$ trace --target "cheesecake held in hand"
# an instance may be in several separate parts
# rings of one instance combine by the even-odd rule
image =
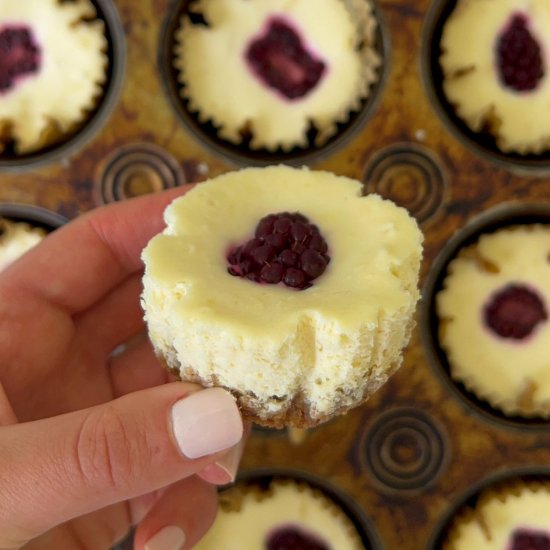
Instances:
[[[279,166],[235,171],[200,184],[181,199],[174,201],[165,212],[166,230],[152,239],[142,254],[146,266],[142,301],[150,335],[158,355],[183,379],[207,386],[221,386],[232,392],[246,416],[265,426],[314,426],[359,404],[381,386],[402,362],[402,350],[409,340],[418,294],[418,274],[422,249],[422,236],[414,220],[402,209],[376,195],[363,197],[360,182],[328,173]]]

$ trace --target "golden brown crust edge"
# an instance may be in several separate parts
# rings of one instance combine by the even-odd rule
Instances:
[[[362,396],[351,404],[342,405],[337,403],[331,412],[324,415],[312,417],[309,412],[311,408],[303,393],[296,394],[289,407],[280,413],[272,415],[267,418],[259,415],[262,413],[253,404],[253,398],[231,388],[202,379],[192,368],[186,368],[183,377],[178,367],[170,365],[169,360],[157,351],[157,356],[162,365],[181,381],[199,384],[204,387],[222,387],[231,393],[235,398],[244,420],[268,428],[282,429],[287,427],[300,428],[314,428],[338,416],[346,413],[352,409],[366,402],[391,376],[401,365],[401,361],[393,364],[387,369],[384,377],[376,380],[367,379]]]

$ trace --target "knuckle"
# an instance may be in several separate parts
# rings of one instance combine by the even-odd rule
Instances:
[[[148,461],[147,455],[149,454],[146,435],[136,422],[127,420],[115,407],[107,405],[95,411],[91,412],[82,425],[77,439],[76,450],[76,459],[81,476],[89,485],[95,487],[99,486],[115,491],[123,490],[130,487],[134,481],[140,478],[145,469],[145,465]]]

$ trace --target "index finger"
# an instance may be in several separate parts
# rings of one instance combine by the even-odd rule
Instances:
[[[149,195],[98,208],[69,223],[56,231],[9,268],[2,274],[3,282],[22,291],[27,292],[72,315],[88,308],[129,276],[142,268],[140,254],[150,238],[164,228],[163,211],[172,200],[190,190],[193,185],[185,185],[163,192]]]

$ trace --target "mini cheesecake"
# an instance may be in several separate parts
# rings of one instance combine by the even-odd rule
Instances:
[[[251,168],[223,175],[198,185],[184,196],[174,201],[165,212],[166,229],[150,241],[143,253],[145,268],[142,302],[151,340],[160,358],[184,380],[199,382],[205,386],[221,386],[233,392],[246,416],[265,426],[311,427],[361,403],[388,379],[402,362],[402,351],[410,337],[417,298],[422,236],[415,221],[402,209],[376,195],[362,196],[362,183],[326,172],[281,167]]]
[[[474,509],[467,509],[458,514],[450,529],[448,539],[443,546],[443,550],[546,550],[550,549],[550,487],[548,482],[519,482],[494,489],[488,489],[480,497]]]
[[[550,110],[549,50],[548,33],[550,26],[550,3],[546,0],[460,0],[446,22],[442,33],[440,62],[444,75],[443,88],[449,102],[455,106],[457,113],[474,132],[488,131],[494,135],[497,145],[503,152],[528,153],[540,153],[550,148],[550,128],[546,117]]]
[[[490,234],[482,235],[478,242],[466,248],[450,263],[443,287],[435,299],[440,320],[440,341],[447,353],[453,379],[461,382],[477,396],[505,414],[529,417],[550,417],[550,284],[550,226],[530,225],[505,228]]]
[[[222,493],[220,497],[220,509],[212,527],[206,535],[194,548],[198,550],[230,550],[255,549],[278,550],[298,549],[317,550],[363,550],[364,546],[353,524],[341,508],[319,491],[305,484],[285,480],[272,482],[267,490],[237,486]]]
[[[108,60],[106,53],[107,43],[103,22],[97,18],[95,7],[89,0],[76,0],[69,2],[60,2],[56,0],[26,0],[22,1],[5,1],[0,4],[0,151],[8,144],[13,143],[16,153],[30,153],[61,139],[83,122],[88,112],[93,109],[105,83]]]
[[[175,64],[182,85],[181,94],[202,122],[211,122],[216,128],[220,138],[236,144],[247,142],[252,149],[285,150],[308,145],[308,133],[313,125],[317,132],[314,144],[320,145],[337,132],[337,124],[348,120],[352,112],[358,110],[378,77],[380,58],[373,47],[376,23],[369,0],[269,0],[200,0],[191,6],[192,13],[184,15],[177,36]]]

